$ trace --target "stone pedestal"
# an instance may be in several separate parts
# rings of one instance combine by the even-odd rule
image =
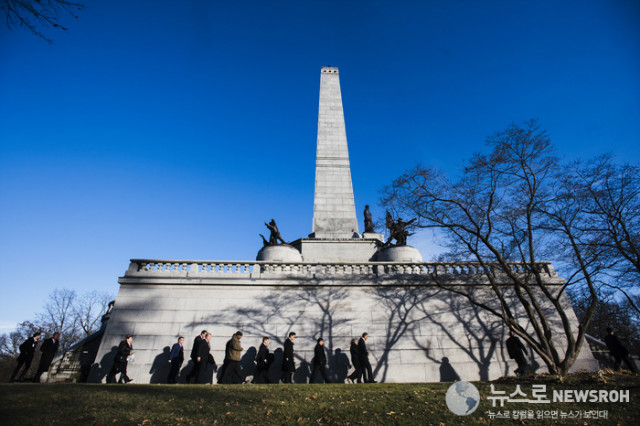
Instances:
[[[280,244],[282,245],[268,246],[263,247],[258,253],[256,257],[257,261],[286,262],[302,262],[302,257],[299,251],[295,248],[286,244]]]
[[[375,240],[371,239],[358,238],[348,239],[325,239],[303,238],[290,243],[300,251],[303,261],[308,262],[368,262],[373,260],[378,247]]]
[[[422,262],[422,257],[420,253],[416,248],[409,246],[400,246],[390,247],[378,252],[376,257],[376,261],[389,262]]]
[[[384,242],[384,237],[382,234],[374,232],[366,232],[362,234],[362,238],[365,239],[371,240],[372,239],[379,240],[380,242]]]

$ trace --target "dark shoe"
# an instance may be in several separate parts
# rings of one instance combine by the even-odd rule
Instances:
[[[124,379],[125,383],[129,383],[130,382],[134,380],[128,377],[127,377]]]

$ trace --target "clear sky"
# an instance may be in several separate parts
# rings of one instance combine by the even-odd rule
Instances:
[[[77,20],[65,19],[69,31],[47,32],[55,41],[52,46],[21,29],[0,30],[0,333],[12,330],[17,322],[33,318],[53,289],[100,290],[114,294],[131,258],[227,260],[253,260],[262,243],[258,234],[267,232],[263,222],[275,217],[285,240],[308,236],[312,227],[315,154],[320,67],[329,65],[339,67],[358,219],[366,203],[371,204],[374,217],[385,216],[378,202],[380,189],[417,162],[453,171],[473,152],[482,149],[485,137],[514,123],[534,118],[548,131],[561,156],[586,158],[606,152],[636,164],[640,158],[640,2],[635,0],[525,1],[486,1],[203,0],[87,1]],[[430,238],[417,236],[408,242],[429,255]]]

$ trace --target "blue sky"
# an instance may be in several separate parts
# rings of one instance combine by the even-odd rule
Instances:
[[[55,41],[51,46],[24,30],[0,28],[0,287],[0,332],[10,331],[18,321],[31,319],[54,288],[107,291],[115,295],[130,258],[253,260],[260,247],[265,220],[275,218],[285,239],[293,240],[311,233],[320,66],[339,66],[358,215],[368,202],[379,219],[385,211],[377,204],[381,187],[418,162],[453,171],[474,151],[482,150],[485,137],[513,123],[536,117],[565,158],[586,158],[609,151],[622,161],[639,162],[640,150],[640,2],[634,1],[319,1],[112,0],[88,2],[77,20],[65,19],[69,31],[47,32]],[[429,253],[429,236],[417,236],[412,244]]]

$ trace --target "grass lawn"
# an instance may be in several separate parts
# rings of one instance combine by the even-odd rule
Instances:
[[[68,384],[0,384],[0,421],[2,425],[97,424],[286,424],[293,423],[386,424],[447,425],[488,423],[507,424],[523,423],[574,424],[626,424],[635,425],[640,423],[640,377],[628,374],[609,373],[576,374],[562,380],[547,375],[534,378],[506,378],[491,382],[474,382],[481,395],[480,405],[472,414],[462,417],[451,413],[446,406],[445,394],[451,383],[411,384],[377,384],[347,385],[343,384],[313,385],[140,385]],[[547,398],[551,398],[554,390],[568,389],[629,390],[630,403],[554,403],[546,404],[508,403],[502,408],[493,408],[489,396],[492,382],[496,389],[514,393],[517,384],[531,397],[531,384],[546,384]],[[500,410],[533,410],[534,415],[537,410],[579,411],[594,410],[607,411],[607,419],[509,420],[489,419],[489,411],[495,412]]]

